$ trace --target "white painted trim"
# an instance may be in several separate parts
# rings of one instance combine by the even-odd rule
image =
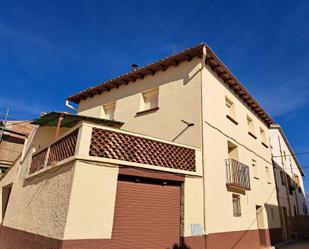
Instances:
[[[52,169],[55,169],[66,164],[71,163],[77,160],[87,161],[92,162],[96,162],[100,164],[105,163],[105,166],[109,166],[114,167],[119,165],[124,166],[136,168],[149,169],[167,172],[174,173],[191,176],[196,176],[201,177],[203,172],[199,172],[198,168],[196,167],[197,171],[195,172],[183,170],[168,168],[160,166],[150,165],[144,164],[125,161],[113,159],[103,158],[99,157],[87,156],[80,155],[76,155],[65,159],[53,165],[46,166],[43,168],[33,173],[26,176],[25,180],[28,180],[36,176],[43,174]]]
[[[195,147],[182,144],[169,141],[156,138],[152,137],[137,133],[130,132],[122,130],[109,127],[100,125],[93,124],[86,121],[82,121],[84,125],[85,125],[101,129],[103,129],[119,133],[135,136],[145,138],[151,140],[160,142],[173,145],[182,147],[197,150],[202,150],[198,147]]]

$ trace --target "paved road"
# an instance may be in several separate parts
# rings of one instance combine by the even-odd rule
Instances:
[[[282,247],[282,249],[309,249],[309,241],[305,242],[301,242],[295,243]]]

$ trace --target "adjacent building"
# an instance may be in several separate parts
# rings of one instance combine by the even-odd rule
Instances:
[[[14,163],[17,158],[21,155],[25,141],[32,130],[33,126],[29,121],[21,120],[16,121],[8,121],[0,123],[0,169],[2,174]]]
[[[71,96],[66,100],[78,104],[77,114],[50,112],[34,122],[38,127],[32,134],[21,158],[2,180],[2,229],[0,239],[0,248],[71,248],[116,248],[120,249],[143,248],[240,249],[268,247],[282,240],[281,217],[277,196],[270,144],[270,128],[274,122],[269,115],[205,43],[196,46],[141,68],[136,67],[130,72]]]
[[[302,216],[308,216],[307,204],[303,182],[304,173],[302,168],[282,129],[278,124],[272,124],[269,131],[270,135],[270,139],[273,161],[274,171],[277,188],[278,203],[282,227],[282,237],[285,239],[291,239],[292,235],[291,224],[291,217]]]

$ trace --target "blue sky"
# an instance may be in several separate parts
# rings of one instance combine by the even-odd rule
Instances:
[[[181,1],[105,1],[67,0],[63,1],[1,1],[0,16],[0,111],[2,118],[6,108],[10,107],[10,119],[36,118],[40,113],[53,110],[66,110],[64,105],[66,97],[82,89],[128,71],[132,63],[144,65],[172,53],[197,44],[205,40],[216,53],[283,128],[296,152],[309,151],[309,82],[309,28],[309,1],[281,1],[277,0],[241,1]],[[303,166],[309,166],[309,155],[298,156]],[[304,179],[309,190],[309,168],[304,170],[308,176]]]

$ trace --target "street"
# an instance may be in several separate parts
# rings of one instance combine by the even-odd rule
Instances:
[[[307,242],[303,242],[293,243],[286,246],[282,247],[282,249],[309,249],[309,241],[305,241]]]

